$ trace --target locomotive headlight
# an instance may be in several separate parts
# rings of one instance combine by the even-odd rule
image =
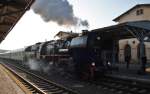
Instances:
[[[107,64],[110,65],[112,64],[108,61]]]
[[[102,38],[99,36],[98,35],[97,40],[100,40]]]
[[[93,63],[90,65],[95,66],[95,62],[91,62]]]

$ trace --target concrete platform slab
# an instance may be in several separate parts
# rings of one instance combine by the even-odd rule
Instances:
[[[111,75],[110,73],[110,76],[115,77],[126,79],[133,80],[141,81],[142,82],[146,82],[150,83],[150,72],[146,71],[146,73],[144,74],[140,74],[138,73],[140,69],[140,66],[142,65],[138,64],[130,64],[130,66],[127,70],[126,65],[127,64],[117,64],[117,65],[119,69],[118,71],[113,71]],[[150,64],[147,64],[147,68],[149,68],[150,66]]]
[[[6,72],[6,70],[5,72],[2,66],[3,65],[0,65],[0,94],[25,94],[23,90],[21,89],[20,88],[9,76]]]

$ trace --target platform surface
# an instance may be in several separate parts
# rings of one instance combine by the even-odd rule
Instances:
[[[23,90],[15,83],[3,68],[0,64],[0,94],[25,94]]]
[[[139,73],[139,71],[141,68],[141,64],[133,64],[133,63],[129,65],[129,68],[127,68],[125,63],[123,64],[115,64],[118,66],[119,70],[117,71],[113,71],[111,75],[111,76],[127,79],[136,80],[145,82],[149,82],[150,84],[150,64],[149,62],[146,66],[146,73],[143,74]]]

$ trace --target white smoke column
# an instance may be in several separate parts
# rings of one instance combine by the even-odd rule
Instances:
[[[79,18],[74,16],[73,10],[73,6],[66,0],[36,0],[32,7],[32,9],[33,9],[35,13],[39,14],[44,20],[44,21],[48,22],[51,21],[55,22],[59,25],[68,26],[76,26],[78,25],[88,27],[89,25],[87,20],[83,20]]]

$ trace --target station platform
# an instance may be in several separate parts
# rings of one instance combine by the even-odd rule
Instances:
[[[128,69],[127,70],[126,64],[117,64],[114,66],[118,66],[119,69],[115,71],[113,71],[110,75],[110,76],[115,77],[116,77],[128,80],[132,80],[135,81],[133,80],[143,82],[150,83],[150,64],[149,62],[146,66],[146,73],[142,74],[143,73],[140,73],[141,66],[142,65],[133,63],[131,64],[130,64]]]
[[[24,87],[24,89],[18,84],[20,83],[16,83],[17,79],[15,80],[14,76],[0,64],[0,94],[27,94],[27,89],[26,91]],[[30,94],[29,92],[28,94]]]

